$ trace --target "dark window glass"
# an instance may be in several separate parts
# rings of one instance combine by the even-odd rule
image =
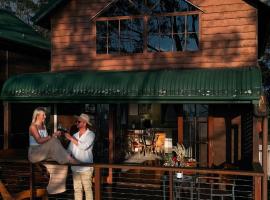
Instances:
[[[160,20],[159,23],[160,33],[165,34],[165,33],[169,34],[167,33],[172,33],[173,19],[174,18],[170,16],[168,17],[160,17],[159,20]]]
[[[108,53],[111,54],[115,53],[119,53],[119,21],[113,20],[115,21],[108,21]]]
[[[157,34],[149,34],[148,38],[148,42],[147,44],[149,53],[150,52],[158,52],[159,50],[159,42],[160,36]]]
[[[174,17],[175,19],[175,23],[173,27],[174,27],[174,33],[184,33],[185,31],[185,16],[176,16]]]
[[[152,9],[152,12],[155,13],[167,13],[178,12],[193,11],[197,10],[197,8],[184,0],[158,0]]]
[[[159,2],[157,2],[155,6],[152,10],[153,13],[164,13],[173,12],[174,10],[174,4],[173,6],[174,1],[172,0],[159,0]]]
[[[150,10],[151,10],[159,4],[159,0],[146,0],[146,5],[149,9]]]
[[[99,54],[106,54],[107,52],[107,38],[98,38],[97,36],[96,43],[96,52]]]
[[[99,54],[107,53],[111,54],[120,53],[143,53],[143,19],[128,19],[126,20],[120,20],[102,21],[96,23],[96,33],[97,31],[96,38],[96,52]]]
[[[178,13],[174,16],[164,16],[163,13],[181,12],[197,10],[197,8],[184,0],[119,0],[114,3],[105,11],[100,16],[104,17],[113,16],[118,16],[147,15],[147,23],[145,28],[143,18],[134,18],[111,20],[96,23],[97,46],[97,53],[143,53],[144,47],[144,29],[146,29],[147,51],[152,52],[156,52],[195,51],[199,50],[199,15],[188,15],[188,13]],[[161,16],[152,16],[150,15],[161,14]]]
[[[173,37],[173,51],[183,51],[185,47],[185,34],[174,34]]]
[[[176,4],[175,9],[176,7],[175,11],[180,12],[189,11],[193,11],[197,10],[197,8],[189,3],[188,3],[184,0],[176,0]]]
[[[136,5],[131,1],[133,0],[119,0],[109,6],[101,15],[98,16],[101,17],[106,17],[121,16],[125,16],[136,15],[140,14],[140,12],[137,8],[136,10]]]
[[[186,45],[186,46],[185,50],[188,51],[195,51],[199,50],[198,37],[199,36],[195,33],[190,33],[192,34],[187,34]]]
[[[120,38],[121,52],[126,53],[142,53],[143,51],[143,23],[142,19],[135,19],[131,20],[130,19],[126,20],[121,20],[120,23]]]
[[[198,15],[192,15],[188,16],[186,15],[184,16],[167,16],[153,17],[149,18],[148,25],[148,39],[147,43],[149,52],[158,51],[164,52],[175,51],[196,51],[199,49],[198,28]]]
[[[100,21],[96,22],[96,31],[97,29],[96,33],[98,37],[107,37],[107,21]]]
[[[198,32],[199,30],[199,28],[198,15],[188,15],[187,18],[187,32]]]
[[[130,0],[130,1],[133,5],[136,10],[140,13],[143,14],[149,12],[149,9],[145,3],[145,0]]]
[[[171,35],[171,34],[169,35],[161,35],[160,38],[160,51],[163,52],[167,52],[172,51],[173,41]]]
[[[102,21],[100,22],[96,22],[96,52],[100,54],[108,53],[107,52],[107,21]]]
[[[159,18],[157,17],[150,17],[148,21],[148,26],[147,24],[148,32],[149,34],[154,33],[158,33],[159,31]]]

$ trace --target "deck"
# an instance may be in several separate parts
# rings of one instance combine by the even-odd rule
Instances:
[[[93,187],[94,195],[96,200],[105,199],[121,200],[126,199],[142,200],[147,199],[159,200],[186,199],[210,199],[210,194],[219,193],[215,198],[220,199],[222,192],[226,191],[225,199],[253,199],[258,200],[262,199],[261,194],[261,181],[263,174],[259,168],[250,171],[236,170],[206,169],[190,168],[182,168],[138,165],[132,164],[93,164],[95,171],[95,176],[93,182]],[[15,152],[11,150],[0,153],[0,179],[3,183],[2,188],[0,185],[2,199],[10,199],[4,195],[3,188],[6,189],[7,194],[13,195],[14,199],[23,199],[18,197],[24,190],[24,195],[28,195],[30,199],[36,199],[36,195],[43,196],[43,199],[73,199],[73,189],[71,173],[68,173],[67,184],[67,188],[66,192],[56,195],[42,195],[45,189],[49,179],[45,169],[41,164],[31,164],[27,161],[26,152]],[[179,171],[183,172],[183,179],[177,179],[174,174]],[[212,178],[200,183],[197,182],[204,177]]]

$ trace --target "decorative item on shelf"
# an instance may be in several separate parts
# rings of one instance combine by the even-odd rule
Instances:
[[[172,150],[173,151],[175,152],[176,156],[176,158],[174,158],[176,163],[176,166],[179,167],[183,167],[185,166],[185,162],[186,150],[184,145],[183,144],[179,144],[178,142],[177,146],[174,146]]]
[[[175,145],[172,149],[172,154],[165,154],[164,159],[164,166],[181,167],[185,167],[186,165],[185,158],[186,154],[186,150],[183,144],[179,144],[179,142],[176,147]]]
[[[170,153],[165,153],[163,157],[164,163],[163,165],[168,167],[172,167],[175,166],[175,163],[173,159],[173,155]]]

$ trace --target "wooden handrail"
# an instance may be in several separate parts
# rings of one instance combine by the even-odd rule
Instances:
[[[147,170],[168,171],[181,171],[184,173],[195,173],[208,174],[206,173],[225,175],[231,175],[252,176],[256,176],[263,177],[264,175],[263,171],[261,167],[256,167],[253,171],[251,170],[239,170],[221,169],[201,168],[193,168],[169,167],[165,167],[159,166],[161,167],[153,166],[143,166],[137,165],[117,164],[99,164],[89,163],[85,163],[83,164],[71,165],[74,166],[89,166],[101,168],[115,168],[128,169]],[[13,160],[4,159],[0,159],[0,162],[5,162],[10,163],[14,162],[15,163],[29,163],[29,161],[25,159]],[[51,161],[44,161],[40,163],[53,163],[55,164],[57,162]]]

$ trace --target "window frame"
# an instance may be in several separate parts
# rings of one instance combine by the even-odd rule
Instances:
[[[200,52],[201,50],[201,9],[196,11],[174,12],[170,13],[166,13],[147,15],[148,14],[140,15],[121,16],[107,17],[98,17],[93,21],[94,25],[94,36],[95,46],[94,44],[95,52],[96,56],[101,57],[121,56],[126,55],[126,56],[139,55],[143,55],[164,54],[183,54],[190,53],[192,54]],[[163,51],[154,52],[148,51],[148,46],[147,48],[148,40],[148,28],[147,24],[149,20],[149,18],[154,17],[158,17],[179,16],[187,16],[189,15],[197,15],[198,17],[198,37],[199,41],[198,46],[198,50],[194,51],[169,51],[161,52]],[[97,43],[96,45],[97,37],[97,31],[96,26],[97,22],[104,21],[109,21],[118,20],[119,24],[121,20],[126,20],[137,19],[143,19],[143,52],[137,53],[127,53],[121,52],[112,54],[108,53],[108,49],[106,54],[104,53],[97,53]],[[185,38],[186,38],[187,32],[185,27]],[[108,48],[108,41],[107,43],[107,50]]]

